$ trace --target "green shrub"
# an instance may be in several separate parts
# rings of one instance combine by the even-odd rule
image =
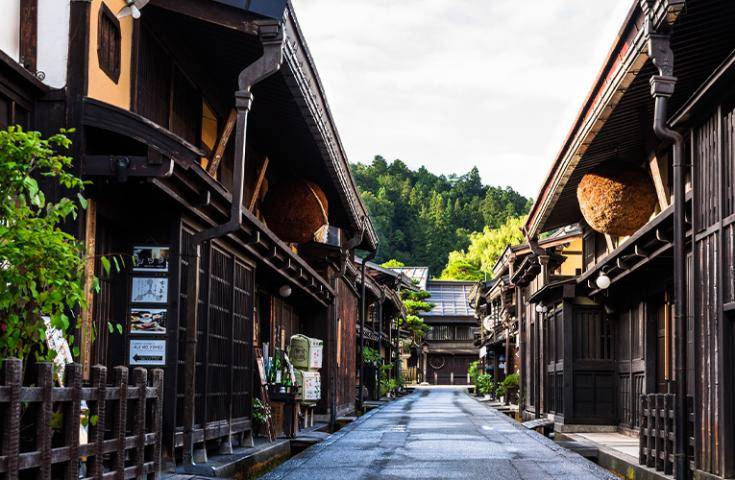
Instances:
[[[252,403],[252,420],[254,424],[259,425],[265,425],[268,421],[271,415],[270,407],[257,398],[253,398]]]
[[[480,373],[480,361],[473,361],[469,366],[467,372],[470,383],[476,386],[477,378]]]
[[[507,394],[518,390],[520,379],[519,374],[520,373],[516,372],[507,376],[497,387],[496,392],[497,397],[506,396]]]
[[[381,356],[377,349],[367,346],[365,346],[362,351],[363,362],[368,364],[372,364],[376,365],[380,362]]]
[[[488,374],[482,374],[477,377],[477,382],[476,386],[479,393],[483,395],[488,395],[492,393],[494,388],[494,382],[492,381],[492,377]]]
[[[64,333],[76,356],[79,351],[73,343],[73,337],[65,334],[75,327],[71,313],[87,306],[84,278],[85,257],[82,244],[61,229],[62,225],[77,217],[79,207],[84,208],[87,202],[82,195],[83,181],[71,173],[72,159],[57,152],[67,150],[72,142],[62,133],[43,139],[39,132],[25,132],[19,127],[10,126],[7,130],[0,130],[0,286],[0,352],[0,357],[15,357],[24,359],[33,354],[40,360],[52,360],[56,353],[46,348],[44,315],[49,317],[51,326]],[[48,201],[37,182],[41,179],[58,184],[69,197],[62,197],[55,202]]]
[[[394,392],[398,387],[398,382],[394,379],[388,379],[386,380],[382,380],[378,383],[380,383],[380,397],[386,396],[390,392]]]
[[[520,377],[518,372],[515,372],[507,376],[506,376],[502,383],[507,389],[517,389],[520,384]]]

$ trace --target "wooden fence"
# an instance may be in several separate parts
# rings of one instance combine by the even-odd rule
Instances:
[[[676,407],[674,394],[642,394],[640,398],[640,410],[639,463],[670,475],[674,473],[675,429],[675,419],[678,413]],[[694,423],[691,397],[688,400],[688,411],[689,431],[690,435],[688,452],[690,468],[693,468]]]
[[[4,359],[0,384],[0,420],[2,424],[2,437],[0,441],[0,479],[15,480],[24,478],[77,480],[82,479],[158,479],[161,471],[161,428],[163,397],[163,370],[153,370],[150,385],[147,370],[143,368],[133,369],[133,382],[129,383],[127,366],[114,367],[112,382],[108,384],[106,367],[96,366],[92,368],[90,385],[83,385],[81,364],[66,365],[64,387],[55,386],[53,375],[53,364],[40,362],[37,366],[37,376],[32,386],[23,386],[23,363],[17,359]],[[80,441],[82,406],[85,401],[89,409],[87,418],[88,442]]]

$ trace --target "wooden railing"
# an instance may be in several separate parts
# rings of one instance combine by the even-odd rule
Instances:
[[[133,383],[128,383],[128,368],[123,366],[115,367],[111,384],[107,380],[107,369],[102,366],[92,367],[91,384],[83,385],[81,364],[66,364],[64,387],[55,386],[53,367],[50,363],[37,363],[37,376],[32,386],[23,386],[23,363],[17,359],[4,359],[0,384],[0,420],[2,424],[2,437],[0,441],[0,479],[14,480],[29,477],[48,480],[159,478],[161,467],[161,428],[163,397],[163,370],[153,370],[150,385],[146,369],[136,368],[133,372]],[[80,441],[80,432],[84,423],[88,432],[88,442]],[[82,407],[84,401],[89,407],[86,421],[82,421]]]
[[[642,394],[640,398],[640,405],[639,414],[640,418],[639,463],[668,475],[674,474],[675,430],[675,419],[678,413],[674,394]],[[688,398],[688,417],[690,438],[688,455],[690,468],[693,468],[693,462],[692,447],[694,443],[693,414],[691,398]]]

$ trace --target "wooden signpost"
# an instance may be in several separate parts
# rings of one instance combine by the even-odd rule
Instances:
[[[269,442],[273,442],[276,438],[276,430],[269,396],[267,386],[267,380],[265,372],[264,361],[261,348],[255,348],[255,354],[257,369],[259,377],[260,397],[261,402],[269,409],[268,419],[265,425],[266,429],[266,434]]]

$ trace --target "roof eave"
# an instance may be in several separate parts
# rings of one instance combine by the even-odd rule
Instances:
[[[569,132],[543,184],[526,222],[525,227],[530,237],[535,237],[547,230],[546,221],[563,188],[583,155],[614,109],[648,58],[647,45],[647,37],[644,26],[647,19],[638,1],[635,0],[597,77],[581,108],[576,120]],[[654,27],[673,23],[684,5],[684,0],[655,0],[651,13]]]
[[[304,101],[302,106],[307,110],[307,121],[315,132],[319,142],[319,147],[328,164],[330,173],[337,184],[339,193],[348,213],[352,227],[356,232],[361,230],[364,222],[365,230],[362,243],[357,247],[374,252],[377,248],[378,240],[376,231],[370,219],[369,214],[361,198],[355,181],[351,173],[346,154],[327,100],[323,85],[295,14],[293,6],[289,0],[285,18],[286,24],[285,30],[287,38],[284,64],[293,74],[296,88],[300,91]]]

